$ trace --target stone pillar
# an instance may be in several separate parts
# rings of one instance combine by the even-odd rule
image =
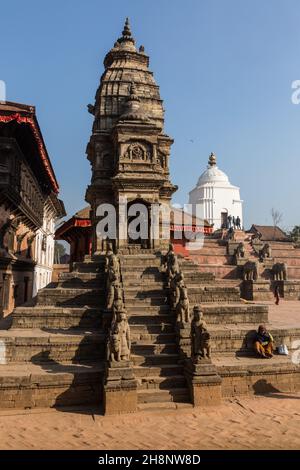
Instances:
[[[221,404],[222,395],[221,386],[222,379],[218,374],[215,365],[213,365],[210,359],[201,359],[199,362],[195,363],[190,359],[188,359],[185,364],[185,374],[189,388],[192,403],[195,407],[202,406],[217,406]]]
[[[137,384],[130,361],[122,361],[120,362],[111,362],[107,365],[105,378],[103,398],[104,396],[104,413],[108,415],[137,412]]]

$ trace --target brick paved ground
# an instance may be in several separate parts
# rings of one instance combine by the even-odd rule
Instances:
[[[300,393],[292,395],[282,394],[265,397],[246,398],[225,403],[219,408],[205,411],[191,408],[174,411],[162,411],[151,413],[145,411],[132,415],[105,417],[87,410],[76,412],[64,412],[53,410],[0,412],[0,449],[96,449],[100,450],[113,449],[240,449],[300,449]]]

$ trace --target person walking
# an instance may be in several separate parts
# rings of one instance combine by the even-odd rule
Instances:
[[[279,285],[276,285],[274,293],[275,300],[275,304],[278,305],[279,305],[280,301],[280,296]]]

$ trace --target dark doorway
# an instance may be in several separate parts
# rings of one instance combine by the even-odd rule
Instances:
[[[143,248],[150,248],[150,226],[151,222],[150,211],[151,209],[150,204],[141,199],[137,199],[128,204],[127,214],[127,223],[128,245],[139,245]]]

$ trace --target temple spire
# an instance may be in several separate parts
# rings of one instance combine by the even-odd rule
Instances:
[[[134,44],[135,42],[132,36],[129,20],[128,16],[125,21],[124,29],[123,29],[122,33],[122,37],[119,38],[118,41],[120,43],[127,41],[129,41],[133,43]]]

